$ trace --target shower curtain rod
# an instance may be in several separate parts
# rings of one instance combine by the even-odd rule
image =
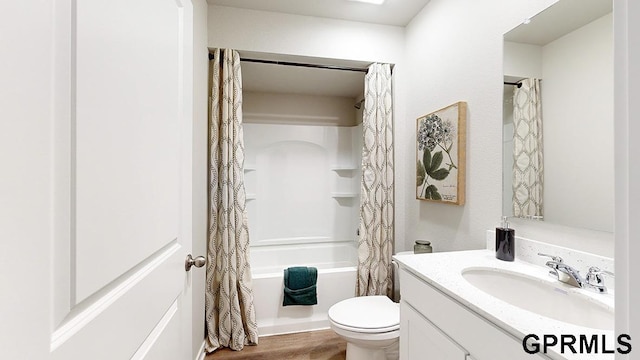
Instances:
[[[337,70],[347,71],[364,72],[366,73],[369,70],[365,68],[347,67],[343,66],[325,65],[304,63],[290,62],[284,61],[268,60],[256,59],[244,58],[239,59],[244,62],[248,62],[279,65],[303,67],[324,69]],[[209,60],[213,60],[213,54],[209,53]]]
[[[518,87],[519,89],[522,85],[522,83],[520,82],[504,82],[504,85],[513,85]]]

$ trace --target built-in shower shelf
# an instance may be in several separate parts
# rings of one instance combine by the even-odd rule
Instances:
[[[359,196],[359,193],[355,193],[339,192],[330,193],[333,198],[354,198]]]
[[[335,165],[331,167],[332,172],[333,171],[354,171],[359,169],[355,166],[349,165]]]
[[[256,198],[256,194],[254,193],[247,193],[245,199],[248,200],[255,200]]]
[[[250,171],[255,171],[256,169],[255,165],[246,165],[243,167],[243,171],[247,172]]]

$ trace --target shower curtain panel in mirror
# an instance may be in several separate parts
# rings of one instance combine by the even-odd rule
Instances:
[[[241,350],[245,344],[256,344],[258,340],[257,326],[253,301],[252,282],[249,261],[249,236],[245,206],[246,198],[243,173],[244,153],[242,122],[242,86],[239,55],[237,51],[215,49],[210,64],[209,165],[209,219],[207,264],[206,279],[206,305],[207,353],[221,347],[228,347],[234,350]]]
[[[365,77],[365,97],[363,119],[363,138],[361,191],[356,296],[379,295],[392,296],[392,269],[391,258],[393,249],[394,221],[394,184],[392,106],[391,69],[389,64],[371,64]]]
[[[514,87],[514,129],[513,148],[514,152],[513,181],[513,206],[514,216],[528,218],[542,219],[543,215],[543,146],[541,100],[539,79],[524,79],[520,88]]]

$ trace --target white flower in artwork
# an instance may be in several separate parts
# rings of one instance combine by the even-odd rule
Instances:
[[[418,148],[423,151],[423,155],[422,160],[418,160],[417,165],[417,186],[422,186],[420,193],[425,199],[442,200],[442,197],[434,184],[429,184],[429,179],[441,181],[447,178],[452,169],[457,167],[452,158],[450,152],[454,142],[454,127],[450,120],[443,121],[437,114],[431,114],[419,120],[419,125],[417,137]],[[444,158],[443,152],[447,154],[449,161],[444,167],[440,167]],[[434,153],[437,148],[441,150]]]

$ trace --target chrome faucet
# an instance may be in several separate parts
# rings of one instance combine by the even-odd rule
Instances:
[[[589,268],[587,276],[584,278],[580,275],[578,270],[564,263],[562,258],[559,256],[538,253],[539,256],[551,257],[551,261],[547,261],[545,265],[551,269],[549,274],[557,278],[561,282],[577,287],[594,291],[600,293],[606,293],[607,289],[604,284],[603,273],[614,277],[614,273],[594,267]]]
[[[615,275],[614,273],[606,270],[602,270],[597,267],[593,266],[589,268],[588,273],[586,277],[586,287],[599,293],[607,293],[607,289],[604,284],[604,280],[602,276],[604,274],[614,277]]]

